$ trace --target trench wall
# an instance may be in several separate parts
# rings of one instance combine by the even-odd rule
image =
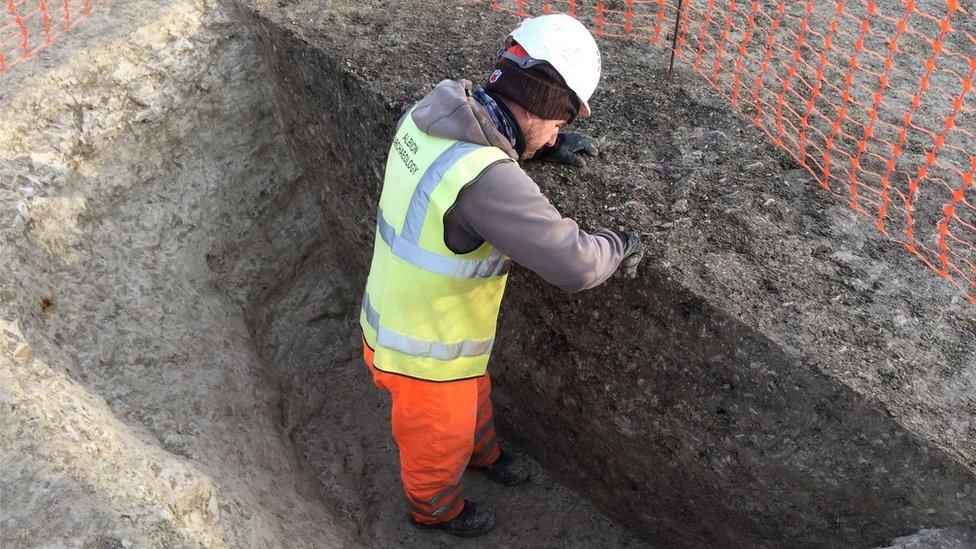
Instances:
[[[954,443],[932,419],[952,410],[928,410],[920,417],[900,417],[898,399],[865,391],[859,380],[845,379],[844,368],[856,367],[861,357],[838,357],[820,349],[809,327],[794,338],[782,336],[765,321],[739,310],[701,281],[687,278],[688,266],[667,264],[668,250],[653,246],[642,276],[633,283],[612,282],[579,295],[564,295],[528,272],[515,270],[504,305],[491,370],[496,384],[495,399],[503,432],[560,478],[599,504],[603,511],[647,538],[677,545],[866,545],[918,530],[919,525],[971,524],[976,516],[976,489],[971,438]],[[315,180],[316,204],[326,219],[338,254],[334,263],[354,292],[365,283],[383,163],[394,123],[420,89],[447,75],[443,61],[454,51],[473,51],[490,31],[472,31],[480,22],[471,12],[391,10],[388,21],[370,21],[388,36],[397,36],[396,17],[415,32],[399,44],[397,66],[410,68],[391,75],[380,37],[371,45],[373,54],[357,54],[363,38],[339,22],[350,14],[324,6],[308,9],[309,19],[300,21],[256,3],[250,19],[259,37],[260,51],[271,70],[283,121],[306,174]],[[930,351],[931,366],[945,360],[964,371],[951,388],[964,386],[972,352],[966,324],[961,326],[964,338]],[[422,14],[452,28],[455,23],[476,35],[467,42],[438,46],[424,28],[411,27]],[[963,410],[962,434],[971,435],[970,411]],[[805,231],[785,238],[801,244],[812,236]],[[554,172],[530,168],[544,182]],[[470,58],[447,68],[470,68]],[[417,57],[402,52],[416,45]],[[570,177],[568,185],[588,185]],[[819,223],[808,215],[802,223]],[[355,319],[355,302],[347,317]],[[611,136],[603,147],[615,147]]]
[[[275,281],[287,280],[314,242],[304,234],[323,234],[318,217],[293,196],[303,190],[301,176],[284,141],[265,70],[234,4],[203,0],[125,1],[99,5],[99,13],[0,81],[0,397],[0,441],[1,545],[13,547],[343,547],[360,545],[351,523],[333,514],[281,428],[279,376],[265,367],[252,342],[243,312],[263,303]]]
[[[49,51],[52,58],[16,67],[27,86],[3,86],[2,165],[5,231],[0,330],[4,499],[28,504],[3,510],[4,540],[13,543],[221,545],[355,545],[355,523],[342,516],[292,451],[293,437],[324,398],[319,388],[334,381],[320,366],[356,357],[356,308],[366,272],[387,142],[402,110],[440,78],[480,74],[510,21],[483,18],[475,8],[381,1],[365,6],[336,2],[245,3],[243,23],[232,3],[175,1],[110,5],[111,29],[90,20],[64,40],[86,55]],[[897,265],[863,237],[825,248],[823,217],[845,225],[848,219],[813,199],[735,180],[739,190],[726,196],[704,177],[657,196],[627,188],[618,199],[671,207],[639,214],[650,251],[641,278],[570,296],[555,291],[529,272],[515,270],[504,308],[492,370],[502,433],[610,515],[651,541],[673,545],[866,545],[931,526],[974,523],[974,494],[973,320],[939,295],[940,312],[927,303],[930,289],[897,284]],[[587,224],[608,222],[611,213],[586,207],[610,201],[603,173],[626,172],[654,187],[648,170],[666,172],[665,157],[702,159],[742,153],[738,149],[692,150],[714,121],[731,124],[691,88],[629,83],[613,67],[639,58],[607,48],[608,71],[599,101],[607,115],[584,129],[606,136],[597,169],[583,172],[528,166],[560,208]],[[776,225],[756,225],[749,214],[730,213],[716,225],[676,215],[706,194],[718,197],[719,213],[741,202],[766,204]],[[808,301],[800,311],[784,306],[827,284],[831,306]],[[631,128],[621,107],[652,95],[660,101],[634,114]],[[791,250],[763,250],[764,231],[775,231]],[[739,257],[749,253],[770,276],[755,280]],[[790,171],[775,158],[763,156],[772,179]],[[885,311],[901,311],[895,328],[880,321]],[[699,127],[672,127],[675,111]],[[736,249],[696,248],[705,241]]]

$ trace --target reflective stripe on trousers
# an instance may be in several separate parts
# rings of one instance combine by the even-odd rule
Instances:
[[[463,501],[460,497],[462,487],[458,484],[447,486],[428,500],[418,500],[411,497],[410,493],[405,491],[410,508],[412,514],[421,516],[435,522],[446,520],[451,520],[442,518],[449,513]]]
[[[470,461],[471,465],[477,467],[483,467],[493,463],[500,453],[493,421],[493,416],[490,399],[479,400],[477,413],[478,417],[477,427],[473,439],[473,451]]]

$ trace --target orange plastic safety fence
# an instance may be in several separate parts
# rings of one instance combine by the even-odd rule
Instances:
[[[717,92],[723,94],[828,191],[843,199],[857,212],[872,219],[878,230],[901,244],[937,274],[961,290],[968,300],[976,305],[976,114],[973,86],[976,73],[976,6],[955,0],[683,0],[675,54]],[[492,1],[492,8],[527,16],[559,12],[573,14],[600,36],[635,38],[668,47],[677,7],[675,1]]]
[[[20,62],[28,58],[50,44],[64,33],[70,30],[80,21],[92,13],[95,3],[91,0],[5,0],[0,0],[0,58],[0,75],[4,74]]]
[[[669,14],[672,22],[675,8],[675,0],[629,0],[588,2],[573,0],[513,1],[491,1],[492,8],[517,14],[523,17],[552,13],[568,13],[584,22],[599,36],[619,38],[631,38],[649,41],[654,44],[660,44],[668,32],[667,25]]]

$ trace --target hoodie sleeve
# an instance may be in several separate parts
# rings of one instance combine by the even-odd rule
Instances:
[[[537,184],[514,162],[503,162],[490,167],[482,175],[463,190],[447,219],[447,242],[453,249],[451,234],[452,224],[467,237],[457,241],[485,240],[519,264],[535,272],[545,280],[567,292],[575,292],[597,286],[611,276],[623,258],[624,245],[616,234],[606,229],[601,229],[592,234],[582,231],[574,220],[562,216],[541,192]]]

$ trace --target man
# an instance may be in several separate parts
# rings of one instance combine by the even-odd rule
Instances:
[[[401,118],[389,155],[377,216],[377,231],[360,321],[363,332],[364,356],[377,385],[392,395],[392,430],[400,452],[401,474],[412,523],[464,537],[481,536],[495,524],[489,506],[463,499],[459,479],[467,466],[482,470],[490,479],[510,486],[528,481],[526,461],[513,453],[500,451],[493,426],[487,365],[510,261],[515,261],[568,293],[600,285],[624,262],[625,277],[633,278],[643,250],[637,237],[603,228],[589,235],[555,209],[515,161],[540,156],[552,161],[582,166],[578,151],[596,155],[595,140],[579,133],[558,134],[560,128],[577,117],[590,115],[588,101],[600,77],[600,55],[595,41],[583,25],[568,15],[549,15],[523,21],[509,36],[485,87],[473,87],[469,81],[444,81]]]

